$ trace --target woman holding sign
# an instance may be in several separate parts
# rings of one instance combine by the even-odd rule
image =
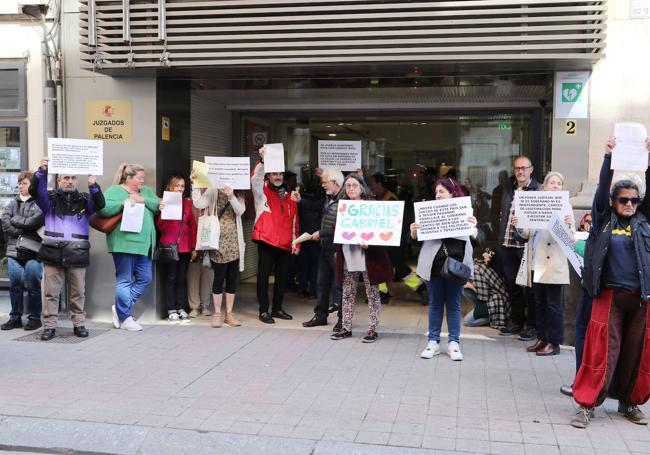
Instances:
[[[361,342],[372,343],[376,341],[378,336],[376,330],[379,323],[381,304],[378,285],[385,282],[390,282],[393,278],[392,269],[384,246],[367,245],[366,241],[362,241],[357,245],[344,244],[339,246],[336,253],[337,269],[337,281],[342,284],[343,296],[342,296],[343,316],[342,329],[331,336],[331,340],[339,340],[352,336],[351,325],[354,314],[357,285],[361,275],[365,285],[368,302],[368,313],[369,327],[366,335]],[[359,200],[364,199],[368,192],[362,177],[354,173],[349,175],[344,179],[342,200]]]
[[[165,196],[160,203],[161,214],[158,218],[156,224],[161,233],[160,246],[171,246],[175,243],[178,254],[178,261],[163,261],[164,271],[164,292],[169,324],[190,323],[190,319],[186,309],[188,303],[187,292],[187,274],[191,253],[196,242],[196,223],[192,209],[192,202],[190,198],[182,198],[180,219],[162,219],[165,214]],[[175,174],[168,181],[164,192],[181,193],[180,198],[185,192],[186,182],[184,177]]]
[[[562,286],[570,283],[569,276],[569,270],[566,255],[552,236],[549,230],[517,229],[517,235],[528,242],[524,252],[526,258],[522,261],[517,280],[517,284],[532,287],[534,296],[537,334],[538,341],[525,349],[529,352],[535,352],[537,356],[543,356],[556,355],[560,353],[560,345],[563,341],[564,326],[562,296]],[[542,185],[542,191],[563,191],[564,177],[560,173],[552,171],[546,175]],[[572,215],[568,214],[563,217],[570,231],[574,233],[573,219]],[[517,227],[519,221],[516,214],[511,217],[512,225]]]
[[[650,316],[648,305],[650,290],[650,197],[641,198],[638,185],[630,180],[618,180],[613,186],[612,153],[623,153],[616,148],[616,139],[612,136],[608,141],[592,208],[592,226],[586,249],[582,284],[593,298],[590,322],[587,331],[581,365],[574,382],[573,395],[580,408],[571,423],[576,428],[586,428],[593,415],[593,408],[601,404],[607,396],[618,399],[618,412],[635,424],[648,425],[648,419],[638,406],[645,404],[650,397]],[[646,187],[650,182],[650,167],[645,171]],[[646,138],[646,148],[650,149],[650,143]]]
[[[474,216],[470,216],[467,221],[473,228],[473,235],[469,236],[430,240],[424,241],[418,259],[417,274],[425,280],[429,295],[429,320],[428,343],[426,349],[420,354],[422,358],[429,359],[440,354],[440,335],[444,310],[446,309],[449,338],[447,351],[452,361],[463,361],[463,355],[459,347],[461,320],[461,295],[465,283],[451,278],[447,273],[448,268],[451,262],[462,263],[470,276],[473,268],[473,250],[471,238],[476,238],[478,234],[476,227],[477,221]],[[436,200],[447,199],[466,196],[458,182],[451,178],[441,178],[434,184]],[[412,238],[417,240],[417,231],[421,226],[417,223],[411,223],[410,228]]]

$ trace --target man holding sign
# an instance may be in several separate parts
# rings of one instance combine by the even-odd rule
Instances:
[[[283,183],[283,172],[273,172],[265,173],[265,147],[259,148],[260,160],[256,165],[251,176],[251,188],[253,193],[256,213],[256,218],[251,239],[258,244],[257,296],[259,305],[259,320],[270,325],[275,322],[274,317],[290,321],[293,317],[282,309],[284,292],[290,265],[291,254],[298,255],[300,248],[300,244],[292,245],[292,241],[299,235],[299,226],[297,206],[296,202],[291,199],[289,192]],[[273,310],[269,312],[268,282],[273,269],[275,277],[273,293]]]
[[[42,314],[44,329],[40,340],[47,341],[53,338],[57,327],[60,295],[64,282],[67,286],[68,306],[75,336],[83,338],[90,335],[84,326],[85,316],[85,276],[86,268],[89,264],[89,216],[105,206],[104,196],[93,175],[88,176],[89,193],[82,193],[77,190],[77,175],[59,175],[57,179],[58,189],[54,191],[47,190],[48,158],[43,157],[30,185],[30,193],[36,200],[39,207],[45,215],[45,230],[39,257],[44,264],[43,288],[44,298]]]

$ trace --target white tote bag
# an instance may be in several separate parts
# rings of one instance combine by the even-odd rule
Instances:
[[[212,211],[206,210],[205,214],[199,217],[198,221],[197,232],[196,250],[218,250],[220,238],[220,225],[218,217],[216,214],[216,203],[214,208]]]

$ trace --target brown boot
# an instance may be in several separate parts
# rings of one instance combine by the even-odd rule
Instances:
[[[211,325],[214,328],[218,328],[222,327],[223,323],[222,320],[221,313],[215,313],[212,320]]]
[[[231,314],[233,313],[226,313],[223,323],[231,327],[237,327],[241,326],[241,323]]]

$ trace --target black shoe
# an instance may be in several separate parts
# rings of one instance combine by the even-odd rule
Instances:
[[[272,317],[273,317],[285,320],[292,320],[293,318],[292,316],[281,309],[272,312]]]
[[[390,299],[391,297],[389,293],[386,293],[380,292],[380,300],[382,305],[386,305],[390,303]]]
[[[337,323],[335,324],[333,328],[333,332],[340,332],[342,329],[342,319],[338,319]]]
[[[377,333],[375,331],[371,330],[369,330],[366,335],[362,338],[362,342],[365,343],[372,343],[376,341],[378,337]]]
[[[75,336],[82,338],[85,338],[89,336],[89,333],[87,329],[83,326],[78,326],[73,328],[73,332]]]
[[[521,331],[521,332],[518,337],[518,340],[523,341],[530,341],[536,338],[537,333],[535,328],[533,327],[529,327]]]
[[[55,329],[44,329],[40,338],[41,338],[42,341],[48,341],[55,337]]]
[[[12,318],[14,319],[10,319],[5,323],[0,326],[0,330],[11,330],[15,328],[21,328],[22,326],[22,322],[21,318]]]
[[[520,325],[513,323],[509,323],[503,328],[499,330],[499,335],[504,336],[509,336],[518,333],[523,329]]]
[[[333,304],[329,306],[328,310],[328,314],[331,314],[335,312],[338,312],[339,308],[339,306],[335,304]]]
[[[304,327],[308,327],[323,326],[327,325],[327,320],[325,319],[321,319],[316,316],[313,317],[313,318],[308,321],[302,323],[303,328]]]
[[[573,385],[562,385],[560,388],[560,392],[564,395],[566,396],[573,397]]]
[[[27,323],[25,324],[24,329],[24,330],[28,331],[35,330],[43,326],[40,320],[37,320],[29,319]]]
[[[264,323],[268,324],[272,324],[276,322],[275,321],[268,312],[264,312],[259,315],[259,320]]]
[[[335,333],[331,335],[331,339],[334,340],[341,340],[352,336],[352,332],[344,329],[339,330],[341,331]]]

